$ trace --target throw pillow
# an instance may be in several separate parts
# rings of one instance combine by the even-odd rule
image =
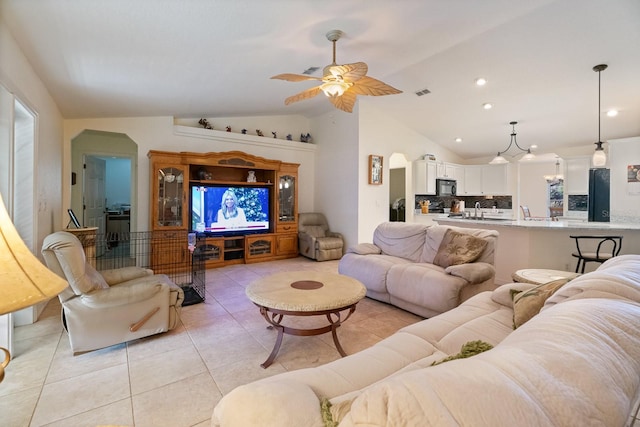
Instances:
[[[325,231],[322,226],[305,226],[304,228],[304,232],[312,237],[318,238],[319,237],[325,237]]]
[[[441,267],[446,268],[453,265],[457,265],[466,263],[470,263],[478,259],[488,244],[486,240],[450,229],[446,231],[433,262]]]
[[[539,285],[527,291],[520,291],[512,289],[511,294],[513,302],[514,318],[513,316],[514,329],[516,329],[536,315],[541,310],[547,299],[561,287],[572,279],[569,278],[562,278]]]

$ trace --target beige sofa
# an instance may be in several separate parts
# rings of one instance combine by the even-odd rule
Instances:
[[[514,331],[514,306],[510,290],[528,291],[535,285],[521,283],[504,285],[492,292],[484,292],[471,298],[453,310],[406,327],[370,348],[319,367],[287,372],[238,387],[222,398],[213,411],[212,426],[268,426],[323,427],[321,400],[328,399],[332,406],[325,413],[341,427],[357,426],[615,426],[632,425],[637,415],[640,378],[640,255],[623,255],[608,261],[597,270],[574,279],[560,288],[550,298],[540,300],[541,311]],[[462,344],[475,340],[481,340],[496,346],[490,350],[465,359],[432,364],[460,351]],[[527,295],[540,295],[539,288]]]
[[[68,232],[60,231],[47,236],[43,241],[42,254],[49,269],[68,281],[69,286],[58,295],[63,307],[62,315],[63,323],[68,333],[71,347],[74,354],[97,349],[167,331],[174,328],[179,323],[179,316],[184,296],[183,290],[163,274],[153,274],[152,270],[134,266],[97,272],[86,260],[82,245],[76,236]]]
[[[387,222],[379,225],[373,233],[373,242],[350,247],[340,261],[338,269],[339,273],[356,278],[366,286],[368,297],[395,305],[406,310],[424,317],[431,317],[454,308],[470,297],[480,292],[495,289],[494,279],[495,275],[494,256],[499,232],[491,230],[471,229],[438,225],[428,226],[421,224],[397,222]],[[486,247],[474,258],[473,254],[466,254],[465,242],[458,246],[446,238],[448,230],[468,237],[472,236],[486,242]],[[457,265],[449,265],[448,258],[442,256],[448,249],[461,256]],[[467,259],[474,259],[466,263]]]

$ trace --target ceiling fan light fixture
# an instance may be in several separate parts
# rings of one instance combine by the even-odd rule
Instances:
[[[322,84],[320,88],[324,93],[328,97],[337,97],[342,96],[347,89],[352,85],[343,81],[330,81]]]

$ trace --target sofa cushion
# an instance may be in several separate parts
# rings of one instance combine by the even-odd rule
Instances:
[[[511,293],[513,299],[514,319],[514,330],[529,320],[539,312],[549,297],[561,287],[571,280],[570,278],[562,278],[539,285],[529,290],[525,291],[512,290]]]
[[[377,226],[374,232],[373,243],[380,248],[382,253],[388,255],[406,259],[415,262],[420,262],[420,258],[422,254],[427,227],[421,224],[398,222],[386,222]]]
[[[483,239],[467,234],[458,232],[450,229],[446,231],[434,260],[433,263],[444,268],[455,265],[470,263],[478,259],[481,254],[487,246],[487,241]]]
[[[395,298],[410,302],[438,313],[445,312],[459,305],[460,289],[467,284],[466,280],[444,273],[444,269],[436,265],[424,263],[409,263],[392,265],[387,274],[387,290]]]
[[[104,289],[108,289],[109,286],[103,277],[94,267],[87,263],[85,265],[85,276],[77,280],[73,283],[70,283],[76,294],[86,294],[95,290]]]
[[[371,243],[361,243],[351,247],[347,251],[347,253],[353,253],[361,255],[377,255],[381,253],[381,250],[375,245]]]
[[[399,264],[411,264],[410,260],[386,255],[368,256],[363,256],[352,253],[347,253],[342,258],[338,266],[338,273],[345,274],[358,280],[364,284],[366,284],[367,292],[371,291],[384,294],[387,294],[387,273],[392,266]]]

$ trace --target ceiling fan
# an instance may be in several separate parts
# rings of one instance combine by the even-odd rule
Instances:
[[[291,74],[280,74],[270,78],[296,82],[311,80],[322,81],[320,85],[306,90],[285,99],[285,105],[314,97],[322,92],[327,96],[332,104],[337,108],[347,112],[352,112],[357,95],[379,96],[402,93],[403,92],[378,80],[367,76],[368,67],[366,63],[362,62],[340,65],[336,64],[336,43],[344,33],[339,30],[331,30],[326,35],[327,39],[333,43],[333,62],[325,67],[321,78],[307,75]]]

